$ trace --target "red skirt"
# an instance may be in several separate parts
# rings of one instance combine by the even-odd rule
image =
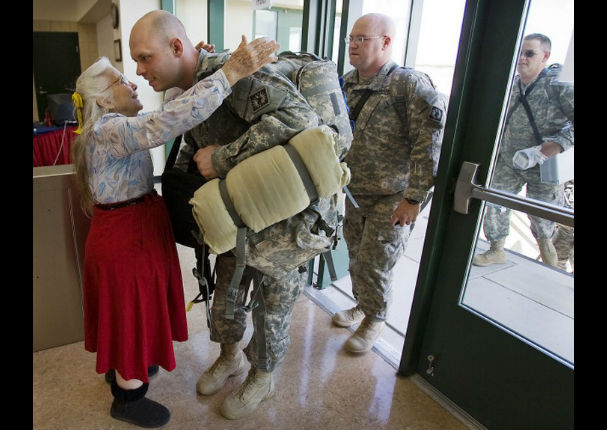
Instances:
[[[103,373],[115,368],[126,381],[133,378],[148,382],[147,370],[149,366],[159,365],[170,372],[176,367],[172,341],[187,341],[187,328],[182,278],[174,236],[163,198],[152,192],[141,203],[106,211],[95,206],[85,247],[83,292],[84,304],[85,350],[97,353],[96,372]]]

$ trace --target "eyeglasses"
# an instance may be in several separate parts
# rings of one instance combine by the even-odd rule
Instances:
[[[521,57],[531,58],[535,56],[536,54],[537,53],[533,50],[526,50],[520,53]]]
[[[346,44],[349,44],[354,42],[358,44],[360,44],[365,43],[363,42],[370,39],[374,39],[386,37],[388,36],[353,36],[349,36],[344,39],[344,40]]]
[[[130,83],[128,79],[123,75],[121,74],[119,78],[112,83],[101,92],[103,92],[107,90],[113,86],[117,84],[126,85],[126,86],[130,85]]]

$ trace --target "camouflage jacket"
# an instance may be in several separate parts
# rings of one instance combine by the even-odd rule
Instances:
[[[574,145],[574,87],[572,83],[566,83],[558,81],[559,65],[553,65],[543,71],[543,74],[538,77],[531,91],[526,90],[526,98],[528,102],[540,135],[543,141],[553,141],[558,143],[565,151]],[[535,137],[527,115],[521,100],[521,86],[520,77],[516,76],[513,83],[505,125],[500,144],[500,154],[508,165],[512,166],[513,154],[519,150],[539,145]]]
[[[346,92],[349,109],[353,110],[365,89],[370,88],[373,92],[360,112],[356,121],[352,146],[345,160],[351,170],[352,180],[348,187],[353,194],[389,195],[403,192],[403,197],[421,201],[425,198],[428,190],[433,186],[439,158],[446,116],[446,98],[437,91],[427,75],[410,68],[400,67],[387,74],[394,62],[390,61],[373,77],[368,80],[359,80],[358,71],[353,70],[344,75],[344,88]]]
[[[186,143],[180,150],[174,165],[185,171],[191,158],[197,149],[210,145],[222,146],[213,153],[212,163],[220,178],[225,177],[228,171],[242,160],[278,144],[284,144],[292,137],[306,128],[318,125],[318,117],[292,83],[280,73],[274,70],[271,65],[266,65],[254,74],[237,82],[232,88],[232,94],[228,96],[220,107],[207,120],[183,135]],[[196,72],[196,82],[208,76],[218,69],[229,57],[229,52],[207,54],[203,51],[200,55]]]

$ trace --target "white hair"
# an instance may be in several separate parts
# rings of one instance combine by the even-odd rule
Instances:
[[[73,148],[73,155],[76,171],[76,182],[81,193],[81,202],[85,213],[90,214],[94,203],[92,197],[88,183],[88,169],[85,156],[88,139],[88,136],[94,124],[105,114],[109,112],[108,108],[100,106],[97,102],[97,98],[101,95],[107,92],[109,83],[107,77],[103,75],[108,69],[113,67],[107,56],[100,57],[79,76],[76,82],[76,92],[79,93],[83,103],[82,112],[82,130],[80,135],[76,138]],[[111,91],[109,97],[112,97]]]
[[[107,108],[100,107],[95,100],[108,89],[108,79],[102,75],[110,68],[114,67],[106,56],[100,57],[80,75],[76,82],[76,90],[82,98],[83,102],[83,129],[91,126],[104,114],[108,112]]]

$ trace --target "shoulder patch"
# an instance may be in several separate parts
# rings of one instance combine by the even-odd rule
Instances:
[[[433,105],[431,109],[430,116],[429,114],[430,119],[440,122],[442,121],[443,111],[439,108],[434,106]]]
[[[266,106],[270,103],[268,93],[265,87],[249,96],[249,99],[254,111],[255,112],[262,108]]]

